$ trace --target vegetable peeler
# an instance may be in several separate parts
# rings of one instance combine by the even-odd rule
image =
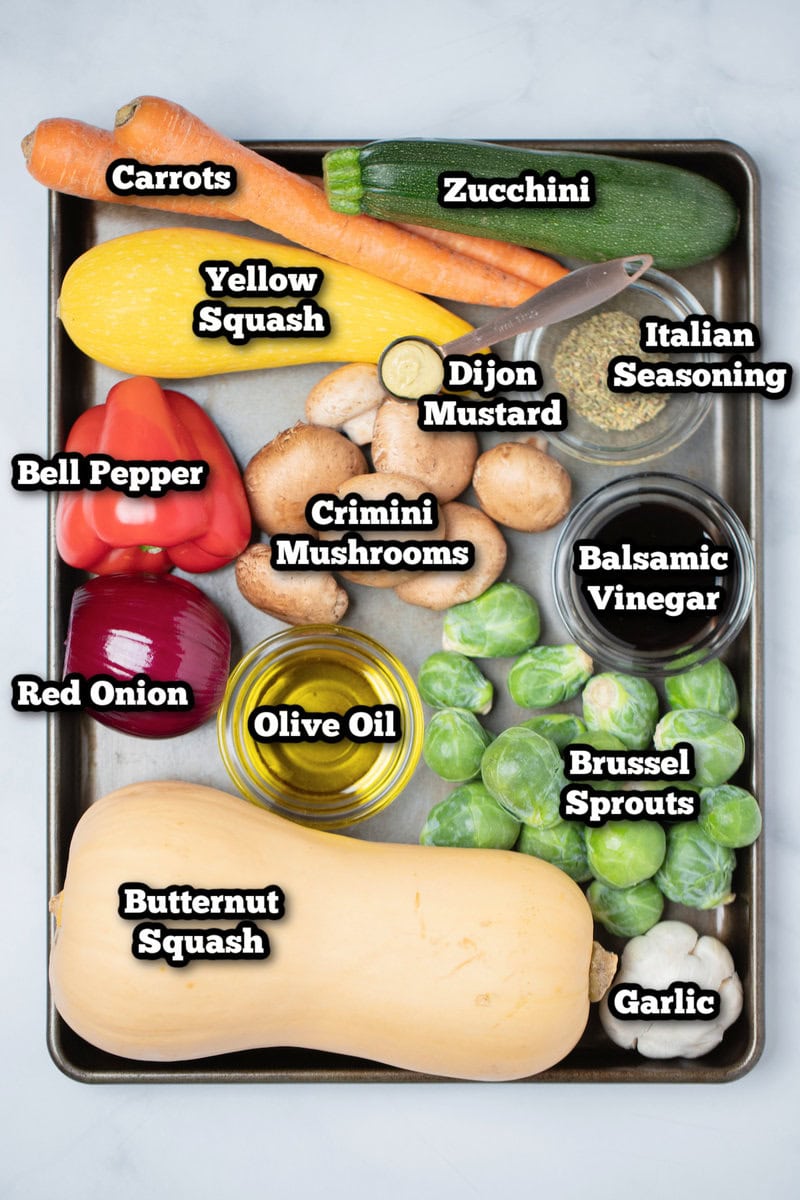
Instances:
[[[487,322],[443,346],[413,335],[395,340],[385,349],[378,363],[378,376],[387,392],[399,400],[418,400],[422,395],[439,393],[444,381],[444,359],[451,354],[469,354],[512,336],[579,315],[612,298],[638,279],[653,263],[651,255],[632,255],[578,268],[514,308],[499,314]]]

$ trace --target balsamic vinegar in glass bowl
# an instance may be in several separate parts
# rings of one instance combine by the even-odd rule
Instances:
[[[632,673],[666,675],[716,657],[741,630],[749,614],[754,589],[754,562],[752,546],[740,519],[720,497],[688,479],[658,472],[626,476],[598,489],[573,510],[560,535],[553,563],[553,587],[558,610],[573,639],[593,658],[611,668]]]
[[[708,625],[726,621],[730,601],[724,573],[710,576],[706,572],[678,571],[614,571],[592,572],[592,583],[604,590],[610,587],[620,594],[625,590],[636,593],[647,593],[654,588],[663,593],[708,592],[711,588],[720,593],[714,612],[688,610],[676,615],[641,607],[619,609],[611,605],[601,610],[594,608],[594,619],[613,639],[641,651],[675,651],[696,639]],[[694,513],[677,504],[645,500],[630,505],[613,515],[597,529],[593,539],[601,549],[617,552],[622,545],[630,545],[632,552],[656,550],[693,552],[705,543],[711,551],[716,546],[711,532]],[[581,590],[587,603],[592,608],[584,583]]]

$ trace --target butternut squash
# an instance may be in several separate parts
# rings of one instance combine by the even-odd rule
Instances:
[[[593,918],[581,891],[565,874],[546,863],[518,853],[373,843],[306,829],[214,789],[176,782],[151,782],[122,788],[94,804],[81,818],[72,841],[63,891],[50,902],[57,923],[49,972],[56,1007],[69,1026],[90,1043],[114,1054],[137,1060],[177,1061],[272,1045],[294,1045],[364,1057],[430,1074],[482,1080],[506,1080],[540,1073],[564,1057],[580,1038],[589,1013]],[[118,916],[119,885],[135,881],[156,889],[179,885],[212,891],[280,887],[285,895],[285,916],[261,925],[270,940],[270,957],[255,961],[195,961],[181,968],[132,956],[133,920]],[[210,919],[159,919],[174,930],[237,924]]]

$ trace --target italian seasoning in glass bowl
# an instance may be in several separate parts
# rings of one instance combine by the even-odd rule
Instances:
[[[661,393],[644,393],[622,394],[610,391],[607,383],[608,363],[616,355],[639,355],[640,326],[636,318],[628,313],[617,311],[602,311],[575,325],[562,339],[553,358],[553,373],[557,390],[569,397],[570,411],[602,430],[613,432],[626,432],[634,430],[658,416],[666,406],[668,395]],[[652,354],[641,354],[642,361],[658,363],[658,357]]]
[[[538,362],[544,379],[540,396],[556,393],[566,396],[568,428],[548,434],[560,449],[584,461],[620,465],[648,462],[675,449],[699,429],[711,406],[711,395],[694,393],[612,392],[607,385],[609,363],[617,356],[633,357],[650,364],[666,361],[710,361],[708,353],[696,351],[680,356],[666,352],[645,352],[640,349],[640,320],[645,317],[678,321],[705,311],[697,300],[682,284],[653,268],[617,296],[588,313],[520,336],[515,342],[514,359]]]

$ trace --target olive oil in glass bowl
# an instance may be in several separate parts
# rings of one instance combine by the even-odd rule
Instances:
[[[219,750],[230,777],[244,797],[298,823],[328,829],[348,827],[381,811],[398,796],[411,777],[421,754],[424,721],[421,701],[409,672],[388,649],[356,630],[334,624],[289,628],[260,643],[241,659],[230,676],[217,721]],[[334,740],[260,741],[253,735],[251,719],[258,708],[344,715],[351,709],[395,706],[400,717],[397,741],[342,738]]]

